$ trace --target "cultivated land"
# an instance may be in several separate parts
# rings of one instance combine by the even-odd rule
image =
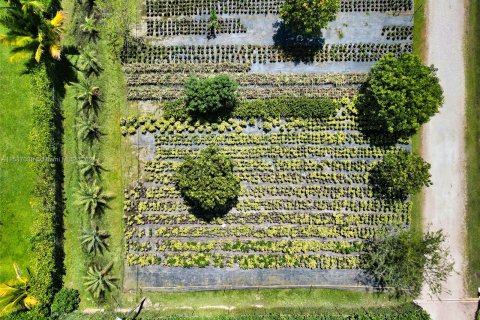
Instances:
[[[132,183],[125,202],[127,247],[125,288],[150,290],[242,288],[260,286],[351,286],[366,285],[359,269],[358,253],[363,240],[379,236],[391,225],[406,226],[411,223],[411,203],[375,200],[367,184],[366,170],[387,152],[410,148],[407,140],[394,147],[379,147],[361,133],[351,98],[356,94],[371,66],[385,53],[411,52],[413,31],[410,1],[403,2],[400,16],[385,13],[390,7],[381,1],[371,7],[343,3],[342,11],[325,32],[325,45],[315,55],[292,58],[273,46],[284,36],[278,27],[275,5],[266,1],[247,7],[217,7],[226,28],[210,41],[205,34],[206,22],[193,24],[192,18],[205,20],[208,8],[196,7],[190,2],[174,4],[165,8],[158,2],[147,2],[142,24],[132,33],[137,37],[129,40],[123,53],[131,109],[136,115],[122,121],[124,134],[134,134],[130,141],[138,145],[141,170],[138,183]],[[191,72],[203,77],[210,72],[228,73],[240,83],[240,94],[243,99],[267,99],[284,96],[332,97],[339,101],[335,115],[325,119],[251,119],[236,117],[222,123],[197,123],[161,117],[160,102],[181,97],[183,83]],[[192,216],[173,186],[172,173],[183,157],[209,144],[219,145],[236,161],[236,173],[242,182],[243,190],[237,206],[224,217],[207,223]],[[188,14],[178,19],[176,14]]]

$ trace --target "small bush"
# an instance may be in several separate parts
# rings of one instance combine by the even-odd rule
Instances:
[[[198,158],[187,157],[175,174],[174,177],[177,187],[186,201],[190,204],[196,213],[205,218],[226,212],[235,204],[240,192],[240,183],[233,173],[234,164],[232,159],[222,154],[219,148],[212,146],[201,151]]]
[[[52,316],[57,317],[66,314],[70,313],[78,309],[80,302],[80,296],[78,291],[74,289],[66,288],[62,288],[55,296],[53,303],[51,306],[51,310]]]
[[[201,79],[194,77],[189,78],[185,84],[185,98],[186,110],[191,116],[198,117],[220,117],[218,116],[229,114],[238,103],[237,89],[238,85],[236,82],[225,75],[220,75],[211,78]]]

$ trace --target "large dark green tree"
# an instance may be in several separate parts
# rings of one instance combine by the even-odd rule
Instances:
[[[201,151],[197,158],[187,157],[180,167],[177,170],[174,176],[177,187],[186,201],[193,207],[194,211],[205,217],[207,217],[226,212],[235,204],[240,192],[240,181],[234,176],[233,172],[234,164],[231,158],[223,154],[218,147],[211,146]]]
[[[402,200],[406,200],[409,195],[413,195],[418,192],[423,188],[431,185],[429,169],[430,165],[417,155],[406,151],[402,151],[398,153],[387,153],[384,158],[375,165],[370,172],[370,182],[376,195],[381,198]]]
[[[407,293],[413,294],[415,296],[419,294],[423,283],[427,284],[433,294],[438,294],[442,292],[443,284],[453,269],[453,263],[450,262],[448,251],[444,246],[445,237],[442,231],[432,232],[427,232],[423,236],[418,236],[410,231],[399,231],[401,232],[389,234],[385,237],[372,240],[366,243],[362,257],[363,261],[363,267],[370,279],[377,286],[382,289],[393,288],[397,296]]]
[[[411,54],[402,54],[397,58],[392,54],[387,54],[374,66],[358,100],[358,105],[360,113],[371,129],[390,135],[398,137],[408,137],[414,133],[438,111],[443,102],[443,92],[436,74],[436,69],[432,66],[427,66],[422,63],[418,56]]]
[[[329,22],[334,20],[340,8],[340,0],[286,0],[280,10],[280,15],[288,29],[298,34],[308,36],[320,36],[322,32],[322,28],[325,28]]]
[[[238,86],[237,82],[233,80],[226,75],[220,75],[218,76],[201,79],[194,77],[189,78],[185,84],[185,93],[186,109],[192,116],[199,117],[217,117],[231,112],[238,103],[238,99],[237,90]]]

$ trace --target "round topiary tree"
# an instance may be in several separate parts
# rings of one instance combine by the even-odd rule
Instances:
[[[408,54],[402,54],[397,58],[392,54],[387,54],[372,68],[369,79],[362,90],[358,100],[360,115],[369,127],[387,134],[399,137],[408,137],[414,133],[438,111],[443,102],[443,92],[436,74],[436,69],[432,66],[425,66],[416,55]]]
[[[240,182],[233,173],[234,164],[231,158],[223,154],[218,147],[211,146],[202,150],[197,158],[186,157],[184,162],[179,166],[174,175],[174,179],[177,187],[186,201],[192,207],[193,212],[205,218],[209,218],[221,214],[226,213],[235,204],[240,192]]]
[[[340,8],[340,0],[286,0],[280,10],[280,15],[288,29],[298,34],[308,36],[321,36],[321,29],[326,27],[330,21],[334,20]]]
[[[403,200],[407,199],[409,195],[412,195],[420,191],[424,186],[427,187],[431,185],[429,169],[430,165],[419,156],[406,151],[398,153],[387,153],[384,158],[375,165],[370,172],[370,182],[376,195],[381,198]]]
[[[190,77],[185,84],[185,96],[186,110],[194,117],[217,117],[222,115],[229,114],[238,103],[238,97],[237,92],[238,86],[237,82],[233,80],[226,75],[218,75],[218,76],[201,79],[194,77]]]
[[[68,314],[78,309],[80,302],[80,296],[78,290],[67,288],[63,288],[55,295],[54,300],[51,306],[51,312],[53,317],[59,317],[63,315]]]

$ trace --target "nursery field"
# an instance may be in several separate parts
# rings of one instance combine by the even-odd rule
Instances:
[[[354,286],[365,284],[359,254],[365,240],[380,237],[393,227],[405,228],[411,224],[412,202],[375,198],[369,183],[369,169],[388,152],[394,153],[411,148],[409,140],[402,140],[395,144],[384,138],[367,136],[363,132],[373,126],[366,120],[360,121],[355,106],[356,96],[372,65],[387,53],[412,52],[413,24],[413,1],[343,1],[337,18],[324,33],[323,43],[318,47],[305,46],[293,47],[281,43],[282,33],[277,10],[282,1],[156,1],[146,0],[142,20],[125,44],[122,59],[127,82],[130,116],[121,120],[121,133],[136,146],[140,167],[137,181],[132,180],[126,192],[124,205],[126,258],[124,289],[156,290],[315,286]],[[193,215],[175,187],[173,173],[187,155],[192,156],[209,145],[216,145],[235,162],[235,174],[241,182],[241,193],[237,204],[225,215],[206,221]],[[230,116],[218,121],[194,121],[183,111],[181,103],[171,101],[183,97],[183,83],[193,74],[201,79],[213,74],[227,74],[239,83],[240,104]],[[206,16],[213,5],[219,15],[219,28],[215,38],[208,37]],[[298,110],[298,101],[317,105],[310,110]]]

